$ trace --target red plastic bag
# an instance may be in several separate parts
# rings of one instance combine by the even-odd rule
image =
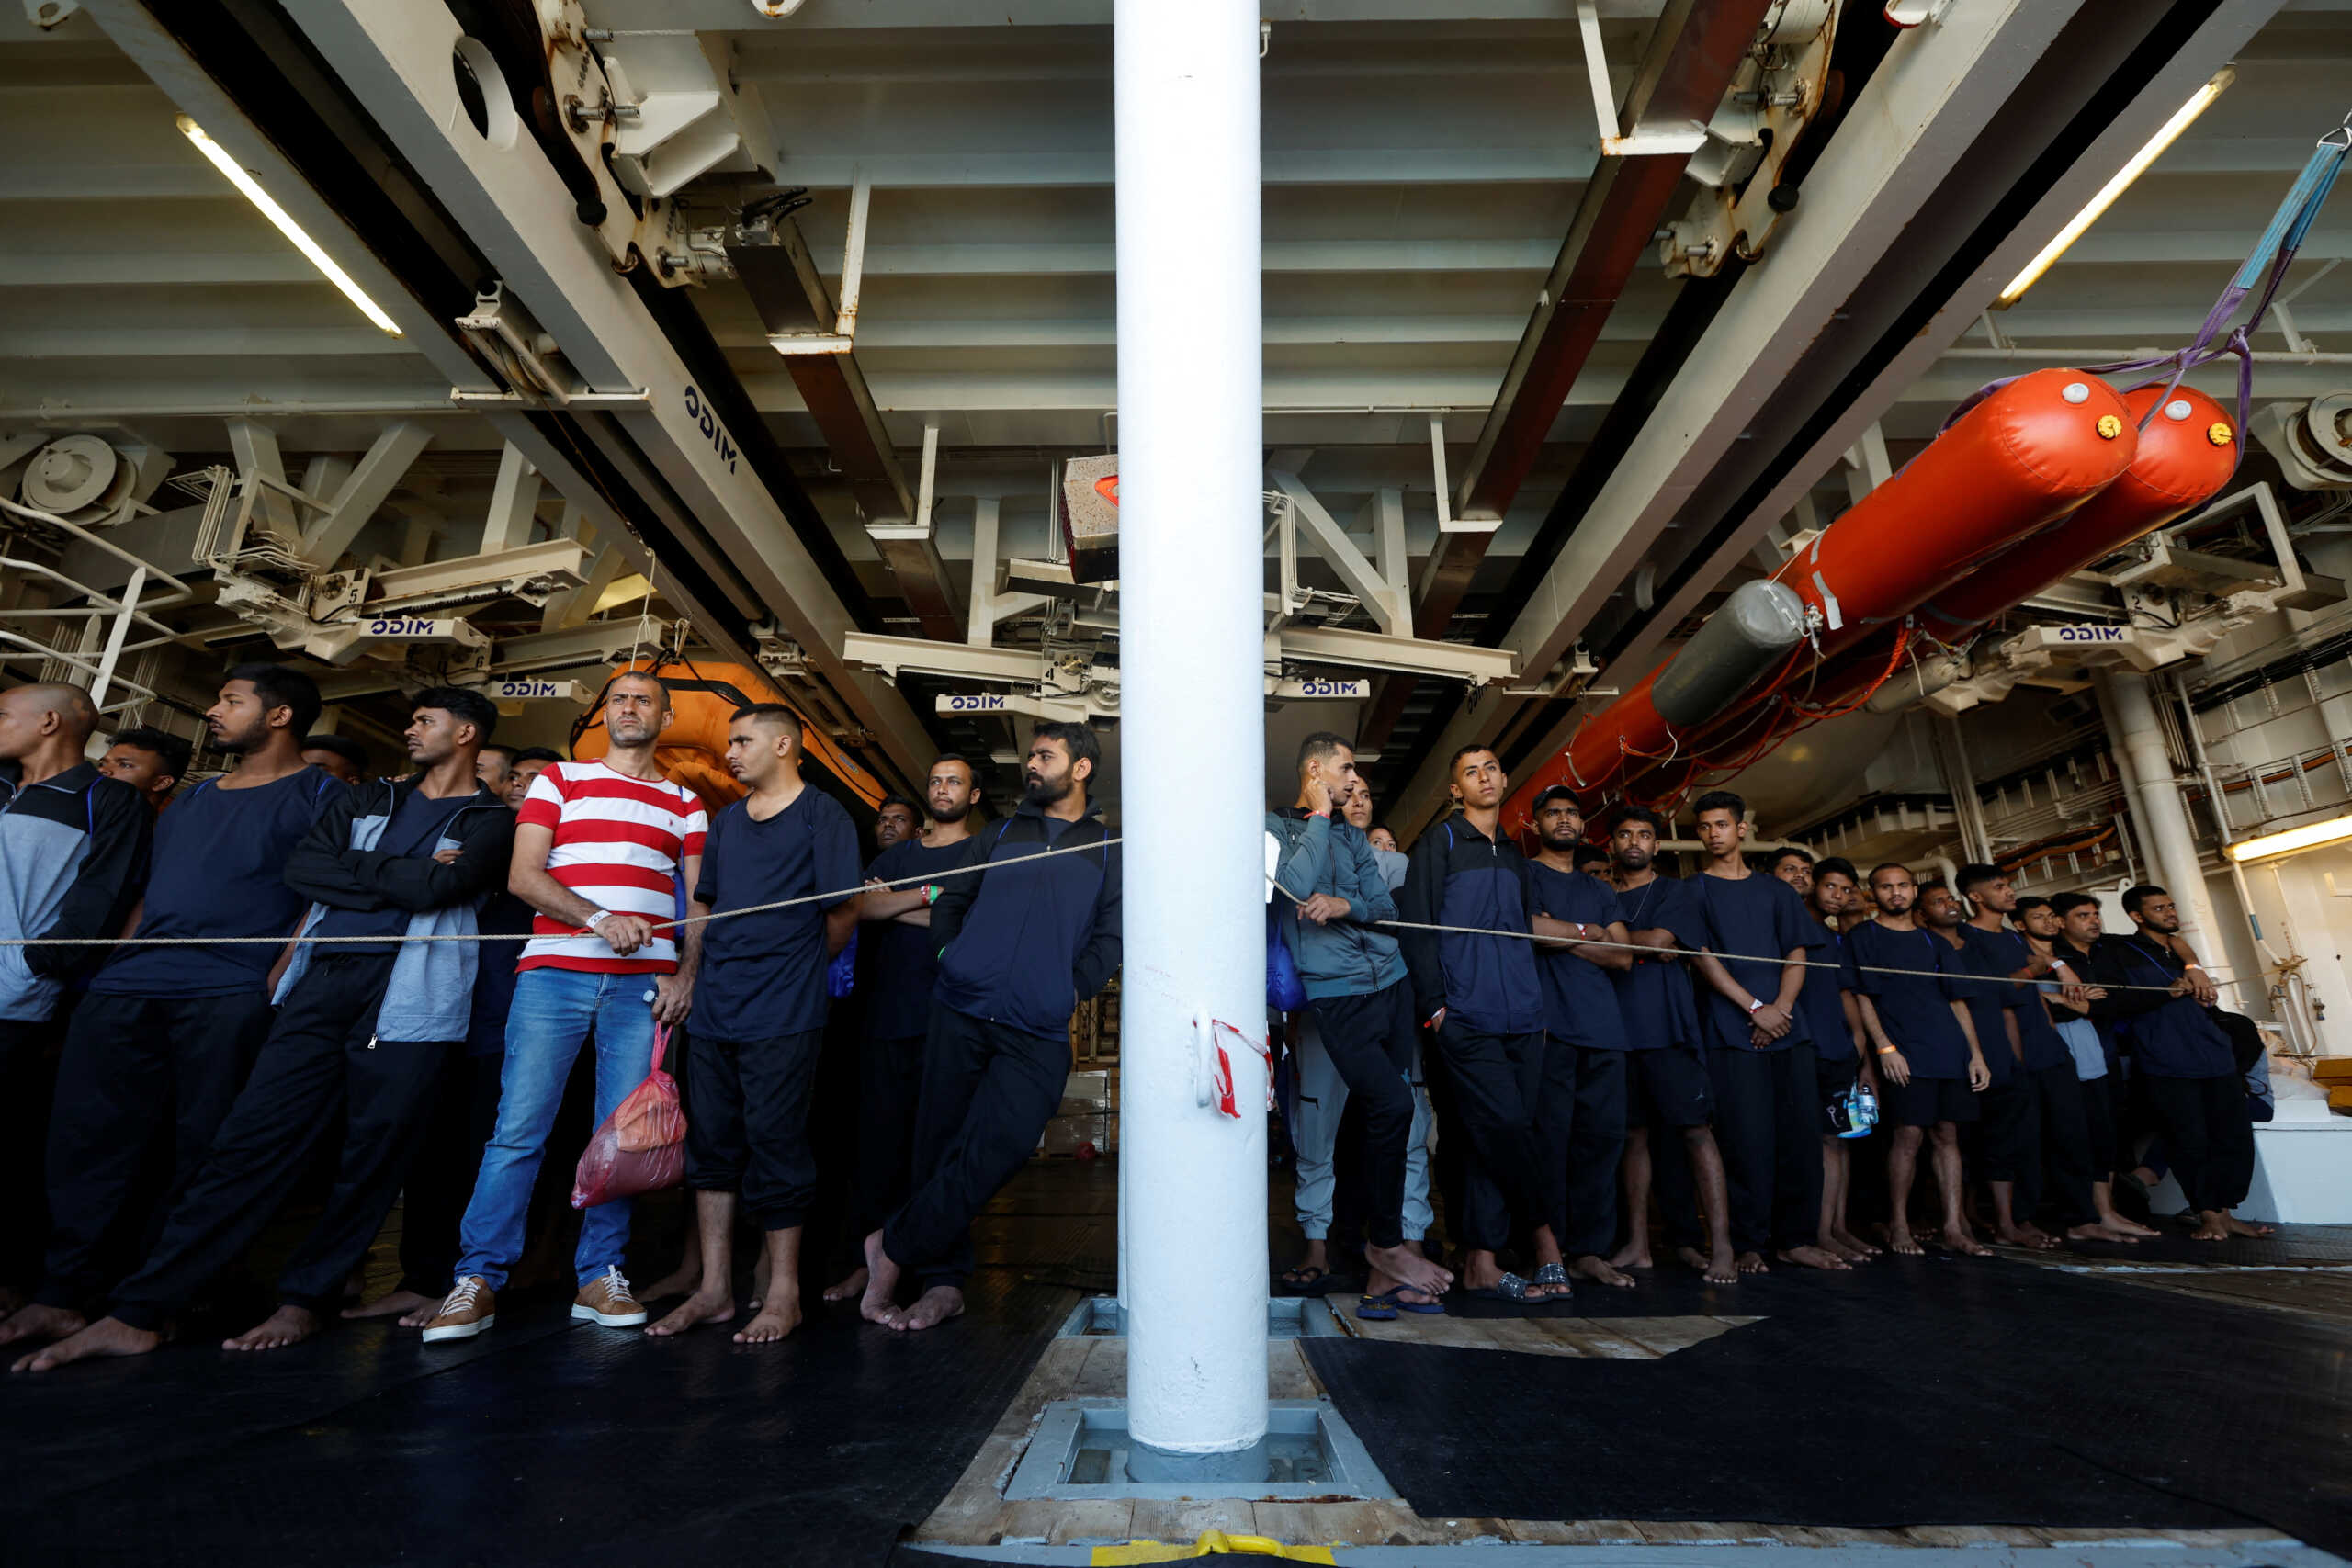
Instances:
[[[685,1122],[674,1079],[662,1068],[671,1032],[665,1025],[657,1028],[649,1077],[628,1096],[594,1134],[577,1167],[571,1202],[576,1210],[678,1185],[684,1173]]]

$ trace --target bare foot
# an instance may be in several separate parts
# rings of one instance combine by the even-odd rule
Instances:
[[[862,1265],[842,1279],[823,1291],[821,1299],[829,1303],[850,1300],[862,1295],[868,1281],[869,1269]]]
[[[934,1286],[928,1289],[909,1307],[891,1314],[887,1325],[895,1329],[910,1332],[930,1328],[961,1314],[965,1304],[961,1289],[952,1286]]]
[[[1813,1269],[1835,1271],[1845,1271],[1851,1266],[1844,1258],[1813,1244],[1777,1250],[1775,1256],[1782,1262]]]
[[[2251,1237],[2266,1237],[2276,1234],[2275,1226],[2267,1224],[2241,1220],[2229,1211],[2222,1211],[2222,1219],[2230,1233],[2234,1235]]]
[[[1393,1247],[1368,1247],[1364,1249],[1370,1274],[1385,1276],[1396,1287],[1408,1288],[1431,1300],[1442,1295],[1453,1283],[1453,1274],[1429,1258],[1416,1245],[1400,1245]],[[1366,1293],[1380,1293],[1367,1280]]]
[[[1870,1255],[1840,1243],[1833,1233],[1824,1233],[1816,1237],[1815,1246],[1821,1250],[1849,1265],[1867,1261]]]
[[[1845,1230],[1833,1227],[1828,1235],[1828,1240],[1833,1248],[1852,1257],[1865,1258],[1881,1256],[1883,1248]]]
[[[1924,1256],[1924,1249],[1914,1233],[1905,1225],[1889,1225],[1887,1235],[1890,1248],[1894,1254],[1905,1256]]]
[[[244,1333],[224,1340],[221,1348],[234,1351],[269,1350],[292,1346],[315,1336],[322,1325],[317,1314],[305,1307],[284,1303],[261,1324]]]
[[[789,1289],[775,1292],[743,1328],[733,1336],[734,1342],[740,1344],[771,1343],[785,1338],[801,1324],[802,1314],[797,1289]]]
[[[1965,1228],[1956,1229],[1946,1227],[1939,1234],[1942,1244],[1948,1249],[1966,1256],[1976,1257],[1991,1257],[1990,1249],[1980,1242]]]
[[[393,1316],[401,1318],[403,1326],[419,1326],[435,1314],[428,1310],[415,1324],[408,1324],[407,1319],[421,1310],[428,1308],[437,1309],[441,1298],[426,1296],[413,1291],[396,1290],[368,1303],[343,1309],[339,1315],[345,1320],[360,1320]]]
[[[692,1294],[700,1288],[702,1266],[698,1248],[690,1235],[685,1257],[678,1268],[640,1292],[640,1299],[649,1302]]]
[[[1705,1281],[1713,1284],[1735,1284],[1738,1282],[1741,1271],[1734,1257],[1727,1248],[1719,1252],[1702,1252],[1699,1248],[1685,1246],[1677,1248],[1677,1258],[1701,1272]]]
[[[2106,1228],[2130,1237],[2154,1237],[2163,1234],[2157,1229],[2142,1224],[2118,1213],[2111,1213],[2102,1217],[2100,1224]]]
[[[1743,1274],[1764,1274],[1770,1271],[1768,1264],[1758,1252],[1751,1250],[1739,1253],[1736,1259],[1737,1271]]]
[[[2060,1245],[2058,1239],[2030,1224],[2021,1224],[2006,1230],[1996,1229],[1996,1239],[2006,1245],[2034,1250],[2049,1250]]]
[[[2065,1231],[2067,1240],[2106,1242],[2136,1245],[2142,1238],[2139,1235],[2126,1232],[2102,1224],[2094,1223],[2072,1226]]]
[[[19,1359],[11,1369],[17,1372],[40,1372],[85,1359],[129,1357],[150,1353],[163,1342],[162,1334],[138,1329],[109,1316],[99,1320],[40,1351]]]
[[[763,1247],[754,1265],[751,1291],[746,1305],[749,1311],[755,1313],[760,1311],[768,1294],[769,1282],[769,1263]]]
[[[2220,1211],[2209,1211],[2199,1213],[2198,1225],[2190,1234],[2190,1239],[2199,1241],[2219,1241],[2228,1239],[2231,1234],[2227,1223],[2227,1214]]]
[[[54,1341],[79,1333],[88,1325],[85,1315],[67,1308],[36,1303],[23,1306],[0,1324],[0,1344],[33,1339]]]
[[[1636,1282],[1631,1276],[1621,1271],[1609,1261],[1597,1255],[1582,1255],[1569,1263],[1568,1271],[1572,1277],[1582,1278],[1611,1288],[1633,1288]]]
[[[893,1326],[896,1314],[895,1296],[901,1272],[899,1265],[888,1258],[883,1247],[881,1232],[877,1230],[865,1239],[863,1248],[866,1260],[868,1278],[860,1303],[860,1314],[866,1320]]]
[[[681,1304],[644,1331],[650,1337],[673,1337],[703,1323],[723,1323],[732,1319],[736,1311],[731,1293],[713,1294],[698,1289]]]
[[[1610,1266],[1622,1269],[1648,1270],[1655,1267],[1646,1236],[1630,1241],[1608,1259]]]

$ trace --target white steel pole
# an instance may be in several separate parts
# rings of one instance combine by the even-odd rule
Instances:
[[[1122,1160],[1126,1168],[1129,1470],[1137,1480],[1262,1481],[1266,1475],[1267,1219],[1263,968],[1262,476],[1259,28],[1258,0],[1115,0],[1114,36],[1122,620],[1121,813],[1125,852]],[[1236,1026],[1253,1044],[1216,1029],[1232,1067],[1235,1117],[1198,1103],[1199,1019]]]
[[[89,696],[94,707],[103,708],[121,651],[137,612],[137,607],[147,574],[146,566],[141,565],[135,569],[122,593],[120,609],[109,632]]]

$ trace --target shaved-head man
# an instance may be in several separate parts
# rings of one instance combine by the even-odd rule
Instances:
[[[104,777],[83,756],[98,715],[85,693],[67,684],[36,684],[0,693],[0,937],[52,940],[116,935],[134,900],[148,851],[152,817],[132,787]],[[50,1098],[42,1072],[55,1012],[69,979],[93,961],[91,949],[58,946],[17,949],[22,962],[0,965],[0,1095],[30,1122],[15,1129],[0,1156],[0,1179],[8,1196],[0,1202],[0,1305],[13,1310],[39,1278],[44,1238],[41,1162]]]

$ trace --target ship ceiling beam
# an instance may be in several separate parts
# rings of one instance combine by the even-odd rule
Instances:
[[[1688,150],[1621,156],[1602,153],[1585,186],[1566,237],[1460,479],[1452,513],[1469,526],[1441,531],[1419,578],[1413,632],[1424,639],[1443,638],[1489,548],[1496,530],[1535,464],[1626,285],[1654,252],[1652,239],[1680,187],[1690,154]],[[1620,126],[1630,135],[1648,126],[1703,125],[1715,115],[1773,0],[1670,0],[1660,14],[1639,67],[1618,109]],[[1359,741],[1372,750],[1383,745],[1407,705],[1414,682],[1401,678],[1388,681],[1367,716]]]
[[[644,389],[646,404],[590,415],[583,422],[610,458],[624,468],[630,446],[703,536],[702,547],[724,558],[900,772],[918,778],[936,749],[922,723],[897,690],[842,660],[842,640],[856,628],[853,615],[742,448],[747,434],[729,431],[717,408],[732,389],[699,385],[678,347],[576,212],[574,199],[535,141],[523,136],[503,148],[475,130],[460,103],[450,61],[462,32],[441,4],[383,6],[356,0],[287,0],[285,11],[320,56],[591,389]]]
[[[1815,342],[1852,309],[1858,293],[1889,255],[1916,253],[1908,226],[1936,201],[1981,136],[2004,114],[2021,82],[2081,8],[2080,0],[1992,0],[1947,9],[1937,24],[1910,29],[1894,41],[1804,182],[1803,202],[1761,263],[1746,271],[1503,639],[1537,680],[1559,662],[1758,418],[1806,392],[1791,379]],[[1390,808],[1402,831],[1432,820],[1449,798],[1443,761],[1463,745],[1493,743],[1521,712],[1508,697],[1453,713]],[[2137,118],[2143,98],[2132,103],[2131,125],[2098,134],[2031,212],[2038,236],[2025,254],[2064,221],[2190,90],[2183,86],[2151,121]],[[1892,389],[1882,402],[1849,405],[1853,426],[1809,473],[1817,479],[1893,400]],[[1619,690],[1639,678],[1638,658],[1618,658],[1599,682]],[[1914,297],[1934,284],[1935,262],[1921,257],[1909,287]],[[1944,324],[1943,346],[1968,325],[1973,312]],[[1573,720],[1564,720],[1542,743],[1555,749]],[[1815,400],[1836,396],[1835,386],[1810,390]]]

